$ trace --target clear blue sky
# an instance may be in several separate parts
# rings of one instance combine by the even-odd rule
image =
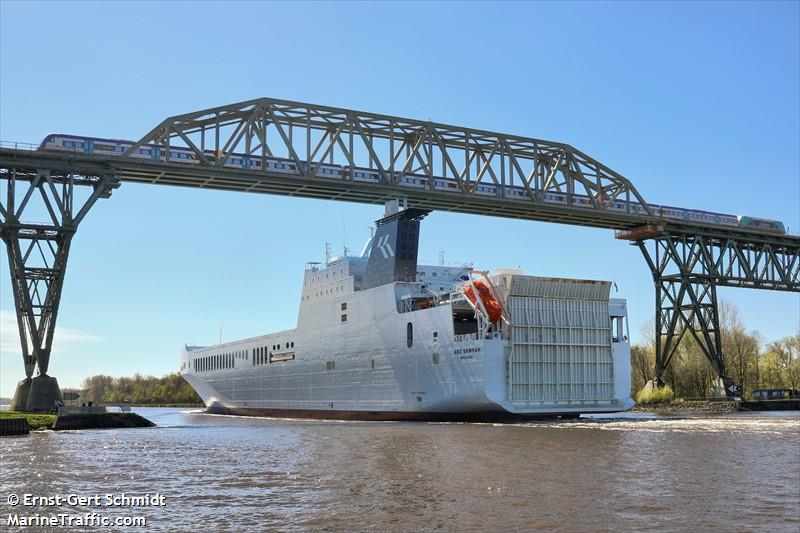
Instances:
[[[167,116],[263,96],[291,99],[526,135],[570,143],[630,178],[649,202],[781,219],[793,230],[800,230],[799,10],[797,2],[622,3],[301,3],[1,2],[0,7],[0,140],[38,142],[51,131],[136,140]],[[77,386],[88,374],[163,374],[178,369],[181,343],[215,343],[222,322],[226,341],[294,326],[304,262],[323,258],[325,241],[360,249],[381,208],[342,203],[125,184],[90,213],[73,242],[51,370],[63,386]],[[628,298],[633,337],[653,313],[654,299],[651,277],[637,249],[615,239],[610,231],[435,212],[423,223],[420,256],[434,262],[442,249],[449,261],[472,261],[479,269],[521,265],[531,274],[616,280],[620,296]],[[720,295],[738,306],[747,327],[770,339],[796,333],[800,319],[799,295],[721,288]],[[23,377],[4,246],[0,258],[0,396],[11,396],[14,382]]]

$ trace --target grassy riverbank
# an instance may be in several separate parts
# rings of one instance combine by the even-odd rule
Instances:
[[[14,411],[0,411],[0,419],[12,419],[16,418],[27,419],[31,430],[40,430],[51,429],[58,430],[129,428],[155,427],[154,423],[135,413],[117,413],[75,414],[58,415],[20,412]]]
[[[38,430],[51,429],[56,416],[51,414],[28,413],[13,411],[2,410],[0,413],[0,419],[21,418],[27,419],[31,430]]]

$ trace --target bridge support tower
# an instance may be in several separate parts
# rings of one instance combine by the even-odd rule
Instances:
[[[717,293],[718,285],[799,292],[800,288],[800,248],[794,240],[776,234],[774,238],[751,239],[745,232],[710,231],[704,232],[669,226],[644,226],[633,230],[617,232],[617,238],[628,240],[639,247],[652,273],[655,289],[655,369],[652,386],[663,386],[662,377],[687,331],[703,352],[718,377],[712,386],[712,396],[717,397],[736,397],[741,395],[741,388],[726,374]]]
[[[18,383],[11,405],[12,410],[39,412],[51,412],[62,398],[56,378],[49,376],[48,371],[55,329],[70,246],[79,224],[98,199],[108,197],[119,184],[115,175],[94,173],[78,174],[76,170],[36,169],[2,165],[0,169],[0,237],[6,245],[11,282],[25,373],[25,378]],[[88,194],[75,195],[78,186],[90,187]],[[26,222],[24,218],[45,218],[46,222]],[[34,369],[38,369],[38,375],[33,377]]]

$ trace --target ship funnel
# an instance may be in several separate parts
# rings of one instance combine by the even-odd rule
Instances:
[[[419,231],[420,222],[430,211],[412,208],[399,211],[376,221],[377,230],[369,245],[369,256],[364,278],[363,288],[367,289],[397,281],[415,281],[416,277]]]

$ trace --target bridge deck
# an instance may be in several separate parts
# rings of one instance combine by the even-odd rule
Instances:
[[[114,174],[123,182],[163,185],[252,193],[257,193],[378,204],[400,197],[407,199],[409,207],[576,225],[619,230],[621,235],[646,227],[664,229],[690,234],[703,234],[720,238],[736,238],[759,243],[768,242],[773,244],[800,248],[800,236],[784,235],[745,229],[687,223],[652,216],[548,204],[527,199],[523,200],[482,196],[455,191],[451,192],[412,188],[398,185],[294,175],[265,171],[247,171],[222,167],[196,165],[73,153],[0,148],[0,169],[18,168],[23,169],[61,169],[66,173],[94,176]],[[31,179],[22,174],[17,179]]]

